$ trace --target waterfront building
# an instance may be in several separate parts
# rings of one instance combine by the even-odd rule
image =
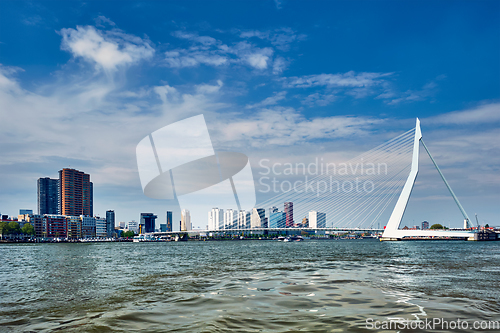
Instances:
[[[46,224],[44,222],[43,215],[40,215],[30,214],[26,217],[26,221],[33,225],[35,232],[35,237],[39,238],[44,237],[46,237],[46,232],[47,232],[46,228]]]
[[[114,232],[115,228],[115,214],[114,210],[109,210],[107,211],[106,212],[106,229],[107,237],[113,237]]]
[[[252,211],[251,218],[251,222],[250,227],[253,228],[259,228],[263,227],[265,216],[265,210],[261,208],[253,208]]]
[[[160,224],[160,232],[166,232],[170,230],[167,230],[167,224]]]
[[[301,226],[300,227],[304,228],[308,228],[309,226],[309,219],[306,217],[305,216],[302,220]]]
[[[224,229],[224,213],[223,209],[215,208],[214,208],[209,212],[208,217],[208,230],[220,230]]]
[[[48,177],[44,178],[39,178],[37,181],[37,209],[39,215],[52,214],[59,214],[59,179],[51,179]]]
[[[286,227],[292,227],[294,226],[293,209],[293,202],[285,202],[284,205],[284,211],[286,215],[286,222],[285,220]]]
[[[238,218],[237,222],[238,228],[243,229],[248,229],[250,228],[250,224],[251,216],[250,212],[248,212],[244,210],[240,210],[238,213]]]
[[[279,212],[278,208],[274,206],[270,208],[269,207],[269,212],[268,217],[270,218],[272,213]]]
[[[323,213],[315,211],[310,211],[308,221],[309,228],[325,228],[326,226],[326,213]]]
[[[269,228],[285,228],[286,214],[283,212],[275,211],[270,214],[269,221]]]
[[[70,239],[77,239],[82,238],[82,221],[80,217],[81,216],[66,216],[67,222],[67,237]]]
[[[67,238],[67,220],[66,216],[60,215],[43,215],[43,221],[46,225],[46,237],[51,238]]]
[[[123,222],[119,222],[119,228],[121,229],[125,229],[126,223],[122,221]]]
[[[136,234],[140,233],[139,232],[139,223],[135,221],[131,221],[127,223],[126,229],[133,231]]]
[[[141,213],[140,216],[140,226],[139,231],[141,234],[144,233],[150,233],[155,231],[155,221],[157,217],[157,216],[152,213]]]
[[[181,214],[181,231],[188,231],[192,230],[191,219],[189,210],[185,209],[182,209]]]
[[[91,216],[81,215],[80,214],[80,218],[82,222],[82,238],[91,238],[96,237],[96,222],[95,218]]]
[[[166,230],[164,231],[173,231],[172,227],[173,225],[172,213],[171,211],[167,211],[166,214]]]
[[[33,210],[29,209],[20,209],[19,211],[19,215],[33,214]]]
[[[93,216],[93,185],[90,181],[90,175],[78,170],[66,168],[59,171],[59,210],[60,214],[72,216],[83,215]]]
[[[425,230],[429,229],[429,222],[425,221],[423,221],[422,224],[422,230]]]
[[[235,216],[233,209],[227,209],[224,213],[224,229],[233,229],[235,220]]]
[[[96,230],[96,237],[99,238],[106,238],[107,236],[107,223],[106,218],[96,217],[95,216]]]

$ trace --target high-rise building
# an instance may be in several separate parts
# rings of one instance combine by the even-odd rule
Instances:
[[[106,212],[106,229],[107,237],[113,237],[113,235],[115,228],[115,214],[114,210],[109,210],[107,211]]]
[[[167,211],[166,214],[166,230],[164,231],[173,231],[172,226],[173,226],[172,213],[171,211]]]
[[[155,221],[157,217],[157,216],[152,213],[141,213],[140,216],[140,233],[147,233],[154,232],[155,230]]]
[[[59,179],[52,179],[48,177],[44,178],[39,178],[37,182],[37,205],[39,215],[50,214],[59,214]]]
[[[93,185],[90,181],[90,175],[74,169],[65,168],[59,171],[59,210],[60,214],[73,216],[82,215],[93,216]]]
[[[284,205],[284,211],[286,215],[286,222],[285,220],[286,227],[293,227],[294,223],[293,212],[293,202],[285,202]]]
[[[429,228],[429,222],[425,221],[423,221],[422,224],[422,230],[430,229]]]
[[[271,213],[269,219],[269,228],[285,228],[286,214],[283,212],[276,211]]]
[[[223,209],[215,208],[214,208],[209,212],[208,217],[208,230],[220,230],[224,229],[224,213]]]
[[[224,213],[224,229],[233,229],[234,224],[235,220],[235,216],[233,209],[227,209]]]
[[[268,217],[270,218],[272,213],[278,212],[279,211],[277,207],[273,206],[274,207],[269,208],[269,212]]]
[[[310,211],[308,221],[309,219],[309,227],[312,228],[325,228],[326,226],[326,213],[323,213],[315,211]]]
[[[192,230],[191,219],[189,210],[185,209],[184,208],[181,212],[181,231],[188,231]]]
[[[259,228],[263,227],[263,225],[265,217],[265,209],[261,208],[253,208],[251,216],[251,228]]]
[[[250,228],[250,224],[251,216],[250,212],[248,212],[244,210],[240,210],[238,213],[238,228],[243,229],[248,229]]]

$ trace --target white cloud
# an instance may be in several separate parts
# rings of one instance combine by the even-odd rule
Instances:
[[[368,87],[380,84],[385,80],[382,78],[388,77],[394,73],[363,72],[356,74],[353,70],[345,73],[331,74],[324,74],[310,75],[299,77],[290,77],[283,80],[286,87],[295,88],[305,88],[323,86],[330,88],[341,87]]]
[[[280,74],[286,69],[287,65],[287,61],[282,57],[276,57],[276,58],[273,63],[273,74],[278,75]]]
[[[112,26],[116,26],[116,25],[113,21],[106,17],[101,15],[99,15],[94,21],[96,22],[96,26],[100,27],[104,27],[106,24]]]
[[[213,94],[219,92],[223,85],[223,83],[221,80],[217,80],[217,85],[212,85],[204,84],[195,86],[196,92],[200,94]]]
[[[273,96],[269,97],[258,103],[249,105],[246,106],[247,109],[257,108],[266,106],[275,105],[280,101],[286,98],[287,91],[283,91],[282,92],[276,93]]]
[[[336,93],[323,94],[317,93],[313,93],[306,97],[301,103],[305,105],[312,106],[317,105],[321,106],[325,106],[330,104],[338,98],[335,94]]]
[[[500,103],[487,103],[468,110],[450,112],[436,116],[427,118],[426,121],[432,124],[458,125],[469,124],[486,124],[495,123],[500,121]]]
[[[279,50],[287,52],[290,48],[290,46],[293,42],[305,40],[306,36],[305,34],[297,34],[293,29],[286,27],[277,29],[264,31],[254,30],[241,31],[240,35],[241,38],[256,38],[268,41]]]
[[[402,97],[395,98],[391,100],[387,101],[387,104],[392,105],[396,105],[403,102],[408,102],[423,101],[435,95],[438,89],[438,84],[434,81],[443,79],[447,76],[441,75],[434,80],[426,84],[419,90],[408,90],[400,95]],[[378,98],[387,98],[389,99],[397,95],[391,89],[387,89],[384,93],[378,96]]]
[[[259,53],[253,53],[255,54],[250,54],[246,56],[247,62],[253,67],[257,69],[266,69],[268,65],[269,57],[267,55]]]
[[[60,33],[63,38],[61,46],[62,49],[70,52],[75,57],[80,57],[90,62],[95,64],[98,69],[103,69],[109,72],[115,71],[119,66],[128,65],[137,62],[142,59],[147,59],[152,57],[155,51],[151,46],[148,41],[131,35],[128,35],[118,30],[109,31],[107,32],[99,30],[91,26],[77,26],[77,29],[67,28],[62,29]]]
[[[288,50],[290,42],[303,39],[303,35],[297,35],[289,28],[276,29],[276,32],[245,31],[240,33],[240,37],[245,39],[245,40],[228,44],[209,36],[200,36],[197,34],[184,31],[176,31],[172,33],[173,36],[191,42],[191,46],[184,48],[177,48],[165,52],[165,64],[169,67],[175,68],[194,67],[201,65],[213,66],[215,67],[233,64],[246,65],[259,71],[263,71],[272,68],[273,74],[278,75],[286,68],[287,62],[283,57],[277,56],[274,60],[275,51],[274,47],[280,50]],[[260,47],[246,40],[252,37],[256,37],[261,40],[267,40],[273,47]]]
[[[263,109],[258,113],[252,115],[246,119],[221,120],[219,127],[224,130],[218,132],[218,137],[220,141],[229,142],[233,145],[250,145],[254,147],[268,147],[269,145],[290,146],[314,140],[366,135],[374,124],[378,124],[384,121],[365,117],[349,117],[343,116],[321,117],[308,119],[292,108],[275,107]]]

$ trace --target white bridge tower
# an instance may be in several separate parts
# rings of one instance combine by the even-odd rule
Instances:
[[[417,117],[416,122],[411,169],[408,177],[401,193],[399,197],[382,236],[382,240],[399,240],[405,237],[471,237],[475,233],[472,231],[450,231],[428,230],[400,230],[399,227],[408,203],[416,178],[418,173],[419,153],[420,142],[421,142],[448,189],[464,218],[464,229],[474,228],[468,216],[430,153],[422,139],[419,119]]]

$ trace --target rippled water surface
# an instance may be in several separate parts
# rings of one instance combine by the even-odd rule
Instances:
[[[0,331],[125,332],[137,331],[152,332],[172,331],[185,332],[367,332],[366,319],[387,320],[391,318],[420,319],[437,317],[452,320],[500,320],[500,242],[422,241],[401,242],[308,240],[303,242],[247,241],[144,243],[46,244],[0,244]]]

